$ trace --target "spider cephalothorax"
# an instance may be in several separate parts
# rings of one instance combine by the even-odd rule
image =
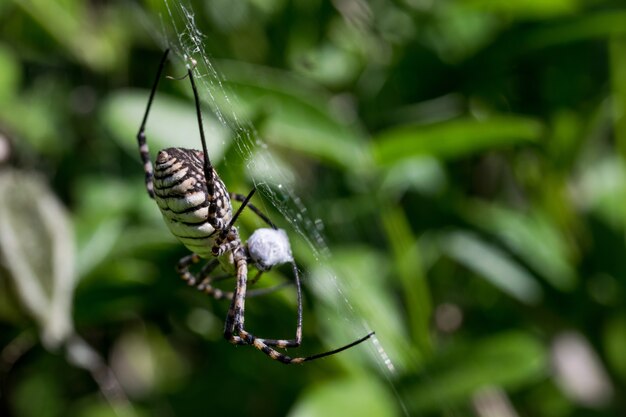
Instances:
[[[202,151],[178,148],[169,148],[159,151],[154,169],[151,162],[145,132],[148,114],[168,55],[167,50],[161,61],[144,116],[137,136],[140,154],[144,167],[147,192],[156,202],[169,229],[192,253],[179,261],[177,271],[187,283],[218,299],[230,298],[231,302],[225,324],[224,337],[233,344],[252,345],[273,359],[288,364],[313,360],[340,352],[368,339],[373,332],[349,344],[334,350],[306,357],[292,358],[274,349],[300,346],[302,336],[302,299],[300,279],[286,233],[275,226],[262,212],[249,202],[254,193],[254,188],[247,196],[229,193],[210,161],[203,129],[199,98],[191,68],[187,73],[193,91],[202,147]],[[294,339],[260,339],[244,329],[245,296],[260,295],[265,291],[248,292],[248,265],[254,265],[259,272],[249,283],[256,282],[263,272],[283,263],[291,263],[297,294],[298,305],[296,334]],[[256,230],[246,244],[242,244],[235,223],[239,215],[246,206],[271,227]],[[218,278],[211,274],[220,263],[228,273],[232,273],[236,280],[235,292],[226,292],[214,287],[211,283]],[[202,259],[209,259],[196,276],[190,272],[191,265],[198,263]],[[232,200],[241,202],[239,209],[233,215]]]

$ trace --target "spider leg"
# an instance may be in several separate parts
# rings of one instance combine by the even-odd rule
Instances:
[[[270,346],[275,346],[283,348],[294,347],[299,347],[301,344],[301,337],[300,340],[292,339],[258,339],[259,341],[264,343]],[[257,289],[253,290],[247,292],[246,298],[256,297],[272,293],[277,291],[287,286],[291,285],[291,282],[285,282],[268,288]],[[235,337],[235,344],[242,345],[247,345],[251,343],[245,341],[240,337]],[[249,283],[252,284],[252,279]]]
[[[224,230],[229,219],[232,209],[229,195],[225,186],[217,174],[210,160],[203,127],[199,95],[193,76],[192,69],[188,69],[188,74],[193,92],[196,111],[203,153],[203,169],[205,178],[206,190],[206,200],[208,203],[208,211],[207,220],[216,231]]]
[[[259,288],[247,291],[246,298],[256,297],[265,295],[270,294],[288,286],[291,285],[291,282],[284,282],[270,287],[264,288]],[[236,276],[235,274],[223,274],[210,277],[205,277],[204,280],[211,280],[208,282],[214,282],[221,281],[232,278]],[[259,271],[252,280],[247,283],[251,286],[254,285],[258,280],[262,274],[262,271]],[[232,299],[232,292],[226,292],[224,298],[228,299]],[[202,291],[205,289],[199,287],[204,281],[195,287]]]
[[[273,229],[277,229],[271,220],[258,208],[249,202],[256,190],[254,187],[247,196],[235,193],[230,193],[231,199],[242,202],[242,204],[233,217],[230,223],[229,228],[233,225],[240,214],[246,206],[248,207]],[[285,282],[287,283],[278,284],[270,288],[258,289],[247,292],[247,297],[253,297],[268,294],[276,291],[291,284],[290,282]],[[259,279],[264,271],[259,270],[253,279],[250,280],[248,284],[253,286]],[[218,246],[223,244],[222,242]]]
[[[273,229],[278,229],[269,218],[258,208],[251,203],[247,203],[247,205],[250,209],[252,211],[267,224]],[[236,193],[230,193],[230,198],[237,201],[242,202],[246,201],[246,196]]]
[[[225,322],[224,333],[224,338],[234,344],[245,344],[240,337],[236,335],[243,329],[244,323],[245,300],[247,285],[247,263],[243,248],[240,245],[233,253],[233,259],[236,270],[236,286],[234,295],[231,302]]]
[[[212,282],[216,282],[225,280],[236,277],[236,274],[228,273],[224,273],[226,274],[216,275],[212,277]],[[258,271],[258,272],[253,279],[249,281],[249,285],[254,285],[259,279],[263,271]],[[201,275],[204,271],[200,271]],[[248,292],[248,297],[250,293],[251,292]]]
[[[188,284],[218,300],[226,299],[232,300],[234,292],[224,291],[211,285],[213,282],[231,278],[236,275],[226,274],[211,277],[210,273],[216,268],[219,263],[216,258],[206,263],[196,276],[189,271],[190,267],[199,262],[201,258],[196,254],[191,254],[180,259],[177,267],[177,271],[181,278]],[[247,293],[247,297],[255,297],[269,294],[279,290],[289,285],[289,281],[271,287],[252,290]],[[259,278],[263,271],[259,271],[255,277],[249,282],[252,286]]]
[[[199,262],[201,258],[197,254],[193,253],[180,259],[177,265],[176,269],[181,278],[190,286],[195,286],[197,283],[197,279],[189,270],[190,266]]]
[[[221,281],[233,278],[237,275],[235,274],[220,274],[222,275],[217,275],[212,277],[212,281],[215,282]],[[263,272],[264,271],[258,271],[254,278],[250,280],[249,279],[248,285],[254,285],[259,279]],[[250,296],[251,291],[248,291],[247,296]],[[267,288],[265,290],[269,289],[271,288]],[[279,284],[282,285],[284,284]]]
[[[245,342],[241,344],[250,344],[267,355],[271,358],[285,364],[297,364],[318,359],[336,354],[359,344],[370,338],[375,332],[371,332],[361,338],[339,348],[310,356],[293,358],[278,351],[270,347],[268,343],[263,339],[258,338],[244,330],[240,330],[240,338]]]
[[[145,134],[145,129],[149,112],[163,71],[169,51],[168,48],[161,59],[157,73],[150,94],[148,102],[140,128],[137,134],[137,138],[140,156],[144,167],[146,189],[151,199],[155,197],[153,181],[153,168],[149,153],[149,150]]]
[[[297,291],[298,311],[296,337],[290,340],[274,339],[263,339],[257,337],[244,329],[245,301],[247,282],[247,264],[240,254],[235,257],[237,266],[237,284],[234,297],[231,303],[225,325],[224,337],[232,344],[241,345],[251,345],[264,353],[271,358],[285,364],[296,364],[321,358],[335,354],[361,343],[371,337],[375,332],[369,333],[363,337],[339,348],[310,356],[293,358],[278,351],[271,346],[283,348],[300,346],[302,337],[302,302],[301,285],[296,263],[292,262]]]
[[[255,297],[264,295],[276,292],[277,291],[290,285],[292,284],[289,282],[283,282],[283,283],[275,285],[271,287],[265,288],[261,288],[248,291],[246,297],[250,298],[251,297]]]
[[[211,283],[213,279],[209,275],[219,263],[217,259],[214,259],[208,262],[202,269],[199,275],[202,279],[200,280],[189,271],[190,266],[199,262],[201,258],[196,253],[181,258],[177,266],[177,271],[181,278],[189,285],[194,287],[218,300],[226,298],[232,298],[232,293],[222,291],[221,289],[213,287]]]
[[[228,313],[225,325],[224,337],[231,343],[240,345],[243,344],[254,344],[242,337],[244,333],[248,334],[244,329],[245,302],[247,287],[247,265],[242,249],[236,252],[239,256],[235,256],[235,263],[237,266],[237,283],[235,291],[235,296],[232,301]],[[296,334],[295,339],[256,339],[261,343],[268,345],[277,346],[283,348],[300,346],[302,338],[302,294],[299,276],[295,262],[291,262],[295,278],[295,282],[297,291],[297,300],[298,306]]]
[[[250,286],[251,285],[257,284],[255,283],[258,282],[260,278],[263,273],[263,271],[258,271],[254,278],[252,278],[249,282]]]
[[[236,228],[233,227],[239,216],[245,208],[256,191],[254,187],[245,198],[242,204],[231,218],[227,226],[222,228],[215,241],[212,251],[213,255],[217,257],[228,251],[233,251],[242,245],[238,235]]]
[[[301,346],[302,334],[302,300],[300,279],[295,262],[291,262],[295,278],[298,298],[298,313],[296,335],[295,339],[269,339],[259,338],[250,333],[243,328],[243,318],[241,321],[242,327],[239,331],[239,336],[234,338],[234,343],[244,345],[252,345],[273,359],[285,364],[296,364],[321,358],[335,354],[361,343],[372,336],[375,332],[370,332],[365,336],[339,348],[329,351],[305,357],[299,357],[293,358],[274,349],[271,347],[285,348]]]

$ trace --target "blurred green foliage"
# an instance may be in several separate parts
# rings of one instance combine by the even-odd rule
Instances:
[[[227,306],[183,286],[172,268],[186,250],[170,236],[153,202],[146,195],[135,139],[163,46],[163,27],[173,23],[167,5],[180,11],[177,1],[3,0],[0,11],[0,416],[146,416],[151,415],[336,416],[462,415],[613,416],[626,414],[626,262],[626,166],[626,7],[619,0],[333,0],[209,0],[193,2],[195,25],[203,34],[203,47],[225,80],[205,108],[204,117],[212,157],[230,190],[244,193],[269,170],[277,170],[302,199],[311,218],[322,220],[331,255],[320,262],[290,229],[297,261],[305,272],[305,335],[302,353],[314,353],[345,343],[371,326],[379,340],[304,366],[284,367],[251,348],[230,346],[220,336]],[[188,83],[162,82],[148,125],[151,151],[170,146],[200,147]],[[260,336],[283,337],[291,334],[295,318],[295,296],[287,290],[249,302],[247,323]],[[238,150],[237,137],[210,110],[251,122],[264,145],[254,149],[251,159],[273,163],[254,172]],[[282,227],[288,224],[267,198],[258,203]],[[244,236],[260,224],[247,213],[240,221]],[[390,374],[376,350],[381,345],[396,367]],[[288,276],[279,270],[261,280],[268,286]],[[177,62],[166,70],[175,74],[183,67]]]

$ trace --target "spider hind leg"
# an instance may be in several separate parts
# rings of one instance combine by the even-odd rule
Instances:
[[[197,277],[190,272],[190,267],[199,262],[201,258],[196,253],[180,258],[176,269],[181,278],[189,285],[194,287],[204,293],[211,296],[217,300],[233,298],[233,293],[224,291],[218,288],[213,287],[212,283],[215,278],[210,275],[219,264],[218,260],[214,259],[206,263],[200,271]]]

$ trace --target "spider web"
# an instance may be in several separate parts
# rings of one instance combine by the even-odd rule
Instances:
[[[353,333],[354,337],[361,336],[372,330],[366,321],[358,316],[335,272],[326,266],[332,255],[324,237],[322,220],[312,218],[304,201],[299,197],[290,184],[291,178],[280,166],[249,120],[242,120],[234,110],[232,104],[236,104],[237,97],[229,92],[223,81],[225,79],[215,68],[210,57],[204,49],[205,37],[196,26],[193,10],[189,4],[180,0],[161,0],[167,12],[167,16],[161,16],[162,36],[159,40],[163,48],[169,47],[189,67],[193,67],[200,94],[204,102],[209,104],[218,122],[233,133],[233,143],[249,173],[263,172],[263,181],[253,175],[249,175],[257,189],[282,215],[310,250],[317,266],[323,269],[328,276],[328,284],[322,290],[330,295],[325,300],[338,300],[333,306]],[[393,379],[396,371],[392,361],[386,353],[379,339],[375,335],[367,342],[381,372],[387,379],[396,395],[404,414],[409,415],[404,404],[397,392]],[[271,166],[278,169],[265,169]],[[302,274],[305,284],[306,275]],[[265,151],[257,152],[258,148]],[[293,238],[293,233],[287,232]],[[227,159],[223,164],[228,165]]]
[[[278,170],[265,170],[265,166],[277,166],[276,162],[270,152],[256,153],[255,148],[268,148],[249,121],[241,119],[235,111],[229,110],[236,99],[228,91],[223,82],[223,76],[217,72],[203,46],[205,36],[196,27],[193,11],[190,6],[178,1],[163,0],[170,18],[167,22],[162,20],[165,36],[174,31],[176,39],[167,38],[166,44],[189,65],[194,66],[194,75],[199,87],[199,92],[203,100],[209,103],[219,122],[234,134],[234,143],[249,172],[263,172],[265,180],[260,181],[251,176],[255,186],[281,213],[293,228],[307,243],[318,262],[331,255],[321,232],[323,226],[321,219],[314,220],[307,214],[307,207],[288,184],[290,180],[285,173]],[[228,105],[223,106],[218,97],[225,99]]]

